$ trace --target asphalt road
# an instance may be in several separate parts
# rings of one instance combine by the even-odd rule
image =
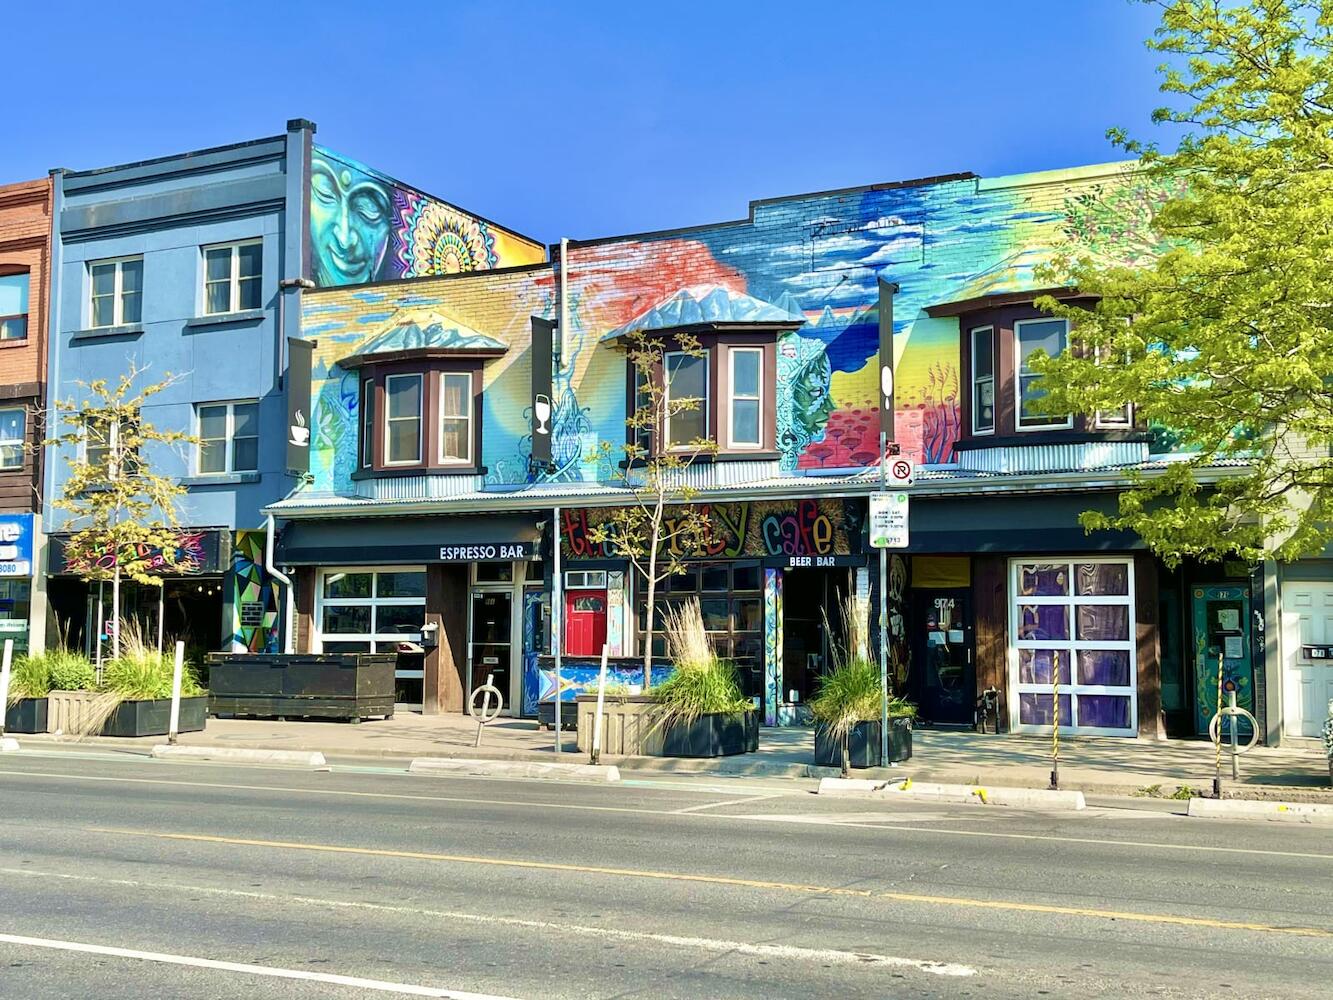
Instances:
[[[1328,828],[1186,819],[1161,802],[1060,814],[815,797],[806,784],[716,778],[630,782],[615,786],[411,776],[382,767],[341,768],[329,772],[157,762],[134,756],[28,752],[0,757],[0,998],[467,996],[504,997],[1329,997],[1333,992],[1333,836]]]

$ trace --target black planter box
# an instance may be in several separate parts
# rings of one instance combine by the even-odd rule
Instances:
[[[880,724],[878,720],[858,722],[850,731],[848,737],[849,766],[856,768],[882,766]],[[912,731],[910,718],[890,718],[888,762],[898,762],[910,759],[912,755]],[[815,765],[841,767],[842,761],[840,742],[832,738],[825,724],[817,722],[815,732]]]
[[[646,755],[657,756],[705,758],[740,754],[757,751],[759,721],[757,712],[750,711],[736,714],[706,714],[689,723],[676,723],[655,727],[645,740],[643,750]]]
[[[577,719],[578,711],[576,702],[561,701],[561,731],[572,731],[577,730]],[[538,702],[538,727],[554,731],[555,721],[555,705],[553,700],[548,702]]]
[[[5,714],[5,732],[32,734],[48,732],[48,699],[43,697],[34,699],[21,699],[9,707]]]
[[[396,655],[391,653],[373,654],[233,654],[209,653],[209,713],[216,715],[245,715],[362,720],[371,717],[391,718],[394,712]]]
[[[142,701],[126,701],[119,704],[106,721],[101,731],[102,736],[127,737],[160,736],[169,734],[171,699],[158,699]],[[190,732],[201,731],[205,728],[208,700],[205,696],[181,697],[178,732]]]

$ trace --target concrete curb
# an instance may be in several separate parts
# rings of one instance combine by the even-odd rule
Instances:
[[[447,758],[416,758],[411,761],[407,772],[414,774],[442,774],[526,778],[559,778],[609,783],[621,781],[617,766],[563,763],[486,760],[466,760]]]
[[[1187,815],[1194,818],[1233,819],[1260,819],[1275,822],[1292,822],[1323,825],[1333,825],[1333,805],[1251,800],[1190,798]]]
[[[903,782],[906,778],[900,778],[889,780],[884,780],[849,778],[820,778],[816,793],[820,795],[843,796],[862,796],[876,793],[886,790],[889,786]]]
[[[322,767],[327,766],[323,753],[288,750],[224,747],[154,745],[150,755],[155,759],[178,759],[209,760],[290,765],[312,767]]]
[[[909,782],[897,790],[915,798],[934,801],[963,802],[1033,809],[1055,809],[1082,810],[1087,806],[1082,791],[999,787],[980,785],[965,785]],[[892,789],[880,796],[894,794]]]
[[[7,753],[20,752],[20,746],[17,740],[11,737],[5,737],[0,740],[0,752]]]

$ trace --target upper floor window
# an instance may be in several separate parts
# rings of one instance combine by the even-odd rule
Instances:
[[[90,325],[94,328],[108,327],[141,323],[142,316],[143,260],[140,256],[90,262],[88,266],[90,282]]]
[[[676,449],[687,447],[693,442],[707,438],[709,427],[708,415],[709,393],[708,377],[709,359],[707,353],[700,355],[671,351],[664,356],[666,375],[666,405],[664,434],[669,448]]]
[[[730,362],[728,444],[732,448],[763,448],[762,412],[763,406],[763,349],[748,348],[732,348],[728,353]]]
[[[24,271],[16,274],[0,275],[0,340],[20,340],[27,338],[30,272]]]
[[[103,469],[107,480],[117,480],[122,473],[131,476],[137,475],[140,469],[140,460],[137,430],[138,424],[137,419],[131,418],[127,420],[107,419],[105,415],[85,416],[83,444],[83,459],[86,464]]]
[[[472,449],[473,440],[472,427],[473,396],[471,372],[442,372],[440,376],[439,411],[439,462],[443,465],[469,465],[473,462]]]
[[[1044,429],[1065,429],[1073,426],[1072,416],[1051,414],[1046,411],[1042,401],[1045,393],[1035,385],[1040,377],[1030,366],[1030,361],[1035,352],[1042,351],[1052,357],[1064,351],[1067,345],[1068,323],[1063,319],[1039,319],[1014,322],[1015,354],[1018,362],[1015,366],[1016,394],[1018,404],[1017,429],[1021,431]]]
[[[360,405],[361,413],[361,427],[360,446],[361,464],[362,468],[369,468],[373,464],[374,450],[373,430],[374,426],[374,379],[363,379]]]
[[[970,333],[971,343],[971,400],[972,430],[974,434],[992,434],[995,429],[995,371],[996,367],[994,326],[974,328]]]
[[[204,311],[207,316],[261,308],[262,264],[262,240],[252,240],[235,243],[204,247]]]
[[[197,472],[201,475],[211,475],[257,471],[259,430],[258,404],[256,400],[234,401],[196,404],[196,419],[198,443]]]
[[[385,379],[384,465],[417,465],[422,461],[423,379],[421,373],[388,375]]]
[[[24,453],[26,438],[26,407],[7,407],[0,410],[0,470],[10,471],[21,470],[24,465]]]

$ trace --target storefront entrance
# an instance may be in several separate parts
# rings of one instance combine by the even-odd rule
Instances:
[[[1315,581],[1292,581],[1284,584],[1281,593],[1283,660],[1283,735],[1291,737],[1319,737],[1329,703],[1333,700],[1333,584]]]
[[[922,725],[947,727],[972,727],[975,721],[976,688],[974,658],[974,637],[970,588],[917,590],[911,591],[910,630],[912,657],[908,688],[910,700],[916,703]]]
[[[501,691],[505,710],[510,708],[513,649],[513,600],[510,591],[475,591],[471,596],[469,626],[471,657],[470,690],[489,683]]]
[[[801,568],[783,570],[784,605],[781,700],[787,705],[805,705],[817,691],[820,679],[833,668],[834,659],[845,644],[845,626],[842,618],[850,587],[850,576],[848,568]]]

